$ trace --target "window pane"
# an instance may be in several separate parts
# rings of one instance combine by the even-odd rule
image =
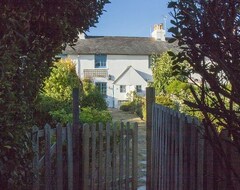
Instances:
[[[106,96],[107,92],[107,83],[105,82],[96,82],[95,84],[98,89],[103,96]]]
[[[95,68],[106,68],[106,65],[107,55],[95,55]]]
[[[126,91],[126,86],[124,85],[120,85],[120,91],[121,93],[125,93]]]
[[[142,89],[141,85],[136,85],[136,92],[142,92]]]

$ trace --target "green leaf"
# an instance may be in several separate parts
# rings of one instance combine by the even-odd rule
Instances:
[[[172,27],[170,28],[169,28],[168,32],[170,32],[176,35],[177,33],[178,35],[178,28],[176,27]]]
[[[169,56],[174,57],[176,56],[174,52],[170,51],[167,52]]]

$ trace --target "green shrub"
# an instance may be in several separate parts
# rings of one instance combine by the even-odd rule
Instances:
[[[157,103],[167,107],[171,108],[175,110],[179,110],[179,106],[177,102],[172,99],[169,95],[158,95],[157,97],[156,95],[155,102]]]
[[[120,106],[120,110],[124,111],[128,111],[135,114],[141,118],[142,120],[143,118],[143,113],[142,111],[143,99],[144,101],[143,97],[138,96],[136,93],[137,92],[131,92],[133,93],[128,96],[133,96],[132,98],[128,98],[133,100],[125,103],[124,103]]]
[[[112,121],[112,118],[109,112],[104,110],[100,111],[96,109],[90,107],[86,107],[81,109],[79,118],[81,123],[97,123],[101,122],[105,124],[106,123]],[[72,113],[67,112],[63,109],[61,110],[59,110],[50,112],[54,120],[60,122],[64,124],[69,123],[71,123],[73,119],[72,114]]]
[[[105,124],[108,122],[112,121],[112,119],[111,114],[107,111],[104,110],[100,111],[99,110],[88,107],[81,109],[80,118],[81,123],[97,123],[101,122]]]
[[[122,104],[119,109],[123,111],[130,111],[132,109],[132,105],[131,102],[126,102]]]
[[[81,102],[81,106],[84,107],[89,107],[100,110],[107,110],[107,104],[104,98],[99,91],[95,89],[95,90],[92,91],[86,95],[84,95]]]
[[[38,97],[37,112],[39,116],[38,125],[42,126],[46,123],[54,124],[58,122],[65,123],[72,122],[72,90],[76,87],[80,89],[80,97],[79,97],[82,110],[81,117],[83,117],[83,122],[91,122],[100,121],[101,119],[97,118],[98,115],[102,115],[102,111],[107,109],[107,104],[104,98],[96,88],[94,84],[89,80],[85,80],[81,83],[76,73],[74,65],[70,59],[65,59],[55,63],[51,73],[50,77],[45,80],[43,90]],[[108,118],[106,114],[103,114],[103,122]],[[91,107],[92,114],[89,113],[89,107]],[[88,111],[88,114],[84,113]],[[96,116],[92,115],[95,114]]]

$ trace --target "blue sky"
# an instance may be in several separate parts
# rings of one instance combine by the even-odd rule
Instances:
[[[169,14],[172,10],[167,8],[167,5],[170,0],[109,0],[112,2],[106,5],[105,8],[106,12],[100,17],[99,22],[96,26],[96,28],[92,27],[86,35],[107,36],[130,36],[149,37],[151,29],[154,24],[164,23],[164,17],[167,16],[166,22],[167,24],[167,28],[171,27],[170,26],[170,21],[171,17]],[[167,36],[171,36],[168,33]]]

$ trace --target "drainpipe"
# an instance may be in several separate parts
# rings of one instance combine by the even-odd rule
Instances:
[[[80,61],[80,55],[76,56],[78,57],[78,68],[77,73],[79,78],[81,78],[81,74]]]
[[[113,85],[113,108],[115,108],[115,103],[114,90],[114,83]]]

